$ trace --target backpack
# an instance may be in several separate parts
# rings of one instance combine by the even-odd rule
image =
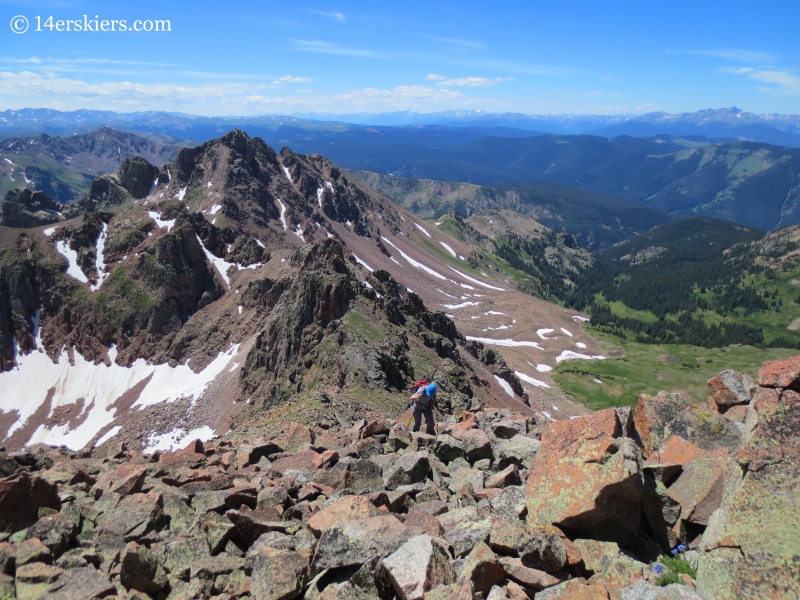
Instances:
[[[431,382],[425,379],[421,379],[413,384],[414,390],[414,394],[423,394],[416,402],[419,407],[423,409],[426,409],[430,403],[430,397],[426,396],[424,392],[427,387]]]
[[[416,390],[421,387],[427,387],[430,383],[431,382],[425,379],[420,379],[422,380],[419,380],[413,384],[413,388]]]

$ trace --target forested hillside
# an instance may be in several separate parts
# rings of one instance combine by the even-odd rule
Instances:
[[[680,343],[706,347],[719,347],[735,344],[764,345],[780,347],[800,347],[800,336],[790,327],[797,305],[793,303],[798,290],[790,281],[797,281],[794,262],[778,261],[768,267],[763,260],[764,252],[753,244],[765,237],[761,231],[707,218],[692,218],[674,222],[654,229],[646,235],[628,241],[598,253],[594,264],[579,277],[567,300],[568,306],[591,312],[593,324],[608,332],[644,343]]]

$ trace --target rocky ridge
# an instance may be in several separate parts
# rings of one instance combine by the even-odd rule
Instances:
[[[435,435],[409,433],[405,419],[356,421],[321,428],[292,423],[274,438],[259,437],[257,429],[241,429],[236,439],[195,440],[178,452],[144,456],[119,442],[79,452],[39,445],[0,456],[0,593],[7,598],[80,598],[429,599],[648,599],[787,598],[799,592],[796,489],[800,452],[800,357],[763,364],[757,381],[728,370],[709,382],[709,403],[686,407],[675,393],[641,397],[636,410],[613,408],[555,423],[503,409],[464,411],[444,419]],[[658,585],[670,562],[659,557],[680,543],[696,578],[681,574],[675,584]]]
[[[509,274],[496,266],[473,260],[474,248],[434,224],[422,223],[323,157],[299,155],[286,148],[277,153],[259,139],[235,131],[196,148],[182,150],[173,162],[157,168],[138,156],[124,160],[117,174],[98,176],[78,206],[83,215],[49,227],[0,230],[0,362],[2,382],[15,392],[0,399],[0,433],[11,449],[38,442],[67,443],[74,451],[117,435],[139,451],[181,431],[223,432],[255,419],[266,424],[290,416],[298,421],[335,423],[362,414],[388,417],[400,412],[409,383],[423,376],[440,382],[442,407],[448,412],[489,405],[526,413],[561,410],[564,417],[586,411],[568,400],[548,380],[549,361],[603,358],[597,343],[581,331],[575,315],[516,290]],[[160,377],[181,382],[165,387],[157,383]]]

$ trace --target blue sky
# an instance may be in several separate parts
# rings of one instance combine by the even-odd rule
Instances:
[[[164,110],[207,115],[228,115],[384,112],[404,110],[430,112],[463,108],[543,114],[633,114],[655,111],[680,112],[734,106],[756,113],[800,113],[800,44],[797,37],[800,3],[778,0],[763,3],[728,1],[646,3],[638,2],[439,2],[408,0],[401,2],[193,2],[107,2],[56,0],[42,1],[0,1],[0,108],[47,107],[61,109]],[[83,20],[83,15],[101,20],[126,20],[129,29],[135,20],[169,19],[172,32],[56,32],[45,27],[47,20]],[[27,17],[27,32],[15,35],[10,24],[14,16]],[[35,31],[38,15],[43,31]]]

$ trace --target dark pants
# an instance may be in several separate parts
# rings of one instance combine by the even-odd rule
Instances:
[[[426,424],[426,434],[435,435],[435,422],[432,403],[425,408],[415,405],[413,411],[414,423],[412,431],[417,433],[420,429],[423,415],[424,413]]]

